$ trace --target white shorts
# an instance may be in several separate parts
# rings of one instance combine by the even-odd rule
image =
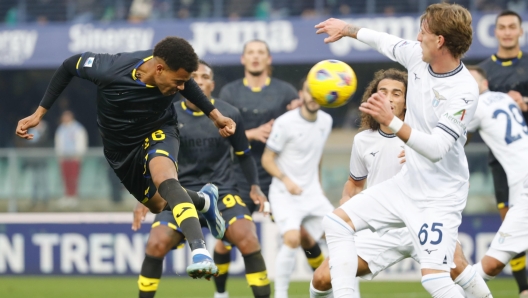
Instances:
[[[526,179],[521,180],[514,184],[509,186],[509,191],[508,206],[510,207],[515,205],[515,204],[523,199],[522,195],[527,195],[528,193],[528,177],[524,178]],[[526,200],[525,197],[524,200]]]
[[[392,178],[365,190],[341,206],[353,222],[357,231],[368,228],[381,234],[391,229],[407,227],[418,257],[421,261],[421,268],[440,270],[449,272],[453,263],[453,259],[458,233],[458,228],[461,222],[462,211],[465,206],[467,197],[467,188],[451,197],[441,199],[433,198],[429,200],[425,198],[419,202],[413,201],[402,192],[394,178]]]
[[[273,218],[279,229],[281,235],[291,230],[300,230],[301,225],[305,228],[312,237],[316,240],[320,239],[324,232],[322,225],[323,217],[335,209],[333,206],[323,194],[315,195],[305,195],[297,196],[271,188],[269,194],[269,199],[271,206]]]
[[[501,263],[506,264],[516,255],[521,252],[528,250],[528,194],[524,194],[519,198],[518,198],[514,205],[510,207],[503,222],[494,238],[486,255],[490,256],[500,261]]]
[[[371,280],[382,271],[406,258],[412,257],[414,259],[419,262],[418,257],[413,245],[411,236],[406,228],[388,230],[383,236],[381,236],[368,230],[361,231],[356,234],[355,241],[358,256],[367,262],[371,273],[366,275],[360,277],[367,280]]]

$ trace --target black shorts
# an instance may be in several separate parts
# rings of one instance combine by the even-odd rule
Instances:
[[[489,156],[489,164],[491,171],[493,179],[495,195],[496,200],[498,209],[501,209],[508,206],[509,202],[509,187],[506,173],[502,166],[490,151]]]
[[[232,224],[236,221],[242,219],[247,219],[253,221],[249,211],[240,197],[240,196],[229,193],[227,194],[221,195],[218,201],[218,208],[226,224],[226,230]],[[181,232],[181,231],[177,225],[173,215],[171,211],[162,211],[161,213],[157,214],[152,225],[153,228],[159,225],[163,225],[168,226],[176,231]],[[199,213],[199,217],[201,226],[207,228],[207,224],[201,213]]]
[[[151,159],[157,156],[164,156],[172,160],[177,168],[177,159],[180,141],[178,129],[175,124],[165,124],[160,129],[153,132],[147,137],[142,145],[130,151],[112,151],[105,149],[104,154],[108,162],[127,190],[140,202],[144,204],[156,193],[156,188],[153,184],[150,175],[148,164]]]

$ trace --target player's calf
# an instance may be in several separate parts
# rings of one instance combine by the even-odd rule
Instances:
[[[215,286],[216,288],[215,297],[228,297],[226,291],[226,286],[231,259],[231,246],[227,246],[221,241],[217,241],[213,255],[213,259],[215,263],[218,268],[218,275],[214,277]]]
[[[153,298],[157,290],[163,270],[163,260],[166,254],[183,239],[182,235],[169,227],[157,224],[159,225],[153,228],[152,227],[147,244],[145,256],[138,281],[139,293],[139,298]]]
[[[324,257],[321,250],[319,245],[308,232],[305,228],[301,226],[300,232],[301,244],[300,244],[304,252],[308,262],[308,263],[314,272],[324,261]]]
[[[290,277],[292,275],[295,265],[295,254],[301,242],[299,230],[288,230],[283,235],[283,243],[281,246],[277,255],[276,262],[275,293],[275,297],[279,298],[288,297],[288,292]]]

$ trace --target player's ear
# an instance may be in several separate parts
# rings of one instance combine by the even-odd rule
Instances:
[[[445,40],[444,36],[440,35],[437,36],[437,41],[438,49],[443,48],[441,47],[445,44]]]
[[[213,79],[211,82],[211,91],[214,91],[215,87],[215,82]]]

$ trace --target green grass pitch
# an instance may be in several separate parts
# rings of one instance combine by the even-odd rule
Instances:
[[[10,277],[2,276],[0,280],[0,297],[19,298],[96,298],[124,298],[137,297],[137,286],[135,277]],[[212,298],[214,290],[214,283],[203,280],[193,280],[189,278],[162,278],[156,298]],[[400,298],[425,298],[429,297],[419,282],[360,282],[361,298],[383,298],[387,297]],[[518,298],[517,287],[513,279],[497,279],[490,282],[489,286],[495,298]],[[228,282],[228,289],[231,298],[248,298],[252,297],[250,289],[247,285],[245,279],[239,278],[231,278]],[[293,282],[290,286],[290,298],[300,298],[309,297],[308,292],[309,282]]]

